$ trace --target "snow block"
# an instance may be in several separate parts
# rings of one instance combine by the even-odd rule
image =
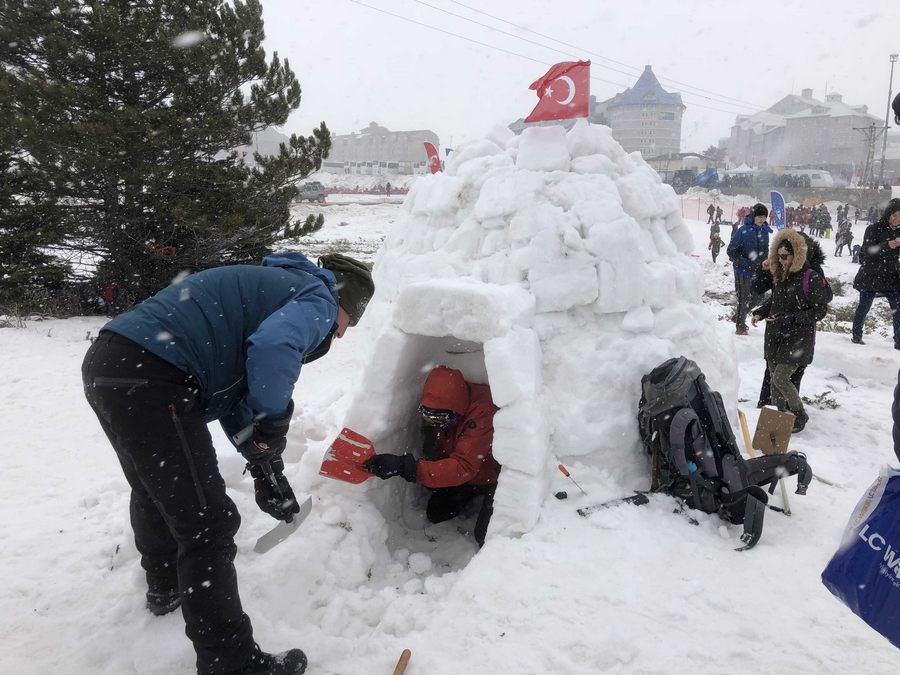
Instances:
[[[456,174],[459,179],[463,181],[464,188],[460,195],[460,200],[463,205],[467,205],[477,199],[485,181],[496,173],[514,168],[514,162],[510,156],[506,154],[479,157],[471,160],[459,166]]]
[[[458,338],[482,343],[506,333],[514,326],[530,326],[534,320],[535,300],[527,291],[515,286],[503,286],[462,279],[440,279],[413,283],[402,290],[397,300],[393,316],[394,325],[406,333],[438,337],[452,335]]]
[[[505,125],[499,124],[494,124],[488,132],[486,138],[501,148],[506,148],[510,141],[516,137],[516,134]]]
[[[502,408],[518,401],[532,399],[536,397],[542,383],[541,364],[542,359],[539,339],[533,330],[514,326],[507,334],[485,342],[484,347],[484,358],[494,404]]]
[[[601,125],[592,125],[585,119],[577,119],[566,135],[566,140],[569,153],[573,159],[589,155],[596,155],[602,152],[604,137],[611,133],[610,127],[601,127]]]
[[[678,251],[682,253],[688,253],[694,250],[695,245],[692,234],[686,225],[682,221],[682,223],[669,231],[669,235],[675,244]]]
[[[609,176],[618,176],[619,172],[618,168],[614,162],[606,156],[601,154],[592,154],[573,158],[570,166],[572,172],[580,174],[597,174]]]
[[[437,175],[425,176],[421,186],[417,185],[416,191],[407,196],[407,205],[413,215],[427,215],[431,217],[454,213],[458,207],[459,195],[463,187],[463,182],[459,178],[448,176],[439,179]]]
[[[649,221],[646,229],[652,236],[657,254],[668,258],[677,255],[678,250],[674,242],[665,228],[665,220],[661,218],[654,218]]]
[[[616,204],[618,212],[621,203],[615,183],[609,176],[601,175],[585,175],[563,172],[554,172],[548,175],[547,185],[551,202],[568,210],[573,208],[585,202],[599,200],[610,201]]]
[[[626,212],[637,220],[647,220],[655,216],[660,215],[658,206],[653,201],[653,182],[641,173],[635,172],[620,177],[616,182]]]
[[[493,422],[494,432],[492,451],[496,460],[502,465],[530,475],[536,475],[540,473],[547,462],[549,443],[549,433],[538,402],[530,398],[502,408],[495,413]]]
[[[545,203],[540,203],[535,208],[522,210],[514,215],[509,224],[509,233],[511,241],[519,243],[526,243],[532,240],[541,230],[553,228],[553,224],[563,220],[566,216],[565,212],[561,207]]]
[[[564,311],[579,305],[590,304],[597,299],[599,292],[598,274],[595,264],[589,261],[580,264],[564,261],[559,262],[539,263],[532,266],[528,273],[529,286],[534,296],[537,312],[547,312]]]
[[[552,126],[542,127],[536,126],[526,128],[521,134],[516,162],[517,168],[538,171],[568,171],[570,166],[570,157],[567,145],[565,128],[558,126]]]
[[[495,535],[518,536],[531,530],[537,522],[540,515],[541,505],[549,490],[552,467],[548,465],[543,467],[539,475],[530,475],[505,466],[501,471],[494,502],[494,510],[488,532],[488,538]]]
[[[483,221],[493,218],[504,217],[517,212],[524,206],[529,206],[541,200],[537,199],[543,191],[545,181],[542,175],[534,172],[497,169],[489,178],[485,180],[474,207],[474,216]]]
[[[585,244],[587,250],[599,259],[613,263],[625,259],[633,259],[635,251],[641,251],[641,228],[633,218],[621,210],[621,206],[608,204],[604,202],[595,203],[581,204],[575,211],[579,218],[588,229]]]
[[[367,392],[367,396],[355,397],[347,413],[345,425],[375,441],[396,429],[407,425],[410,413],[416,409],[425,377],[421,370],[421,364],[429,359],[430,355],[421,341],[415,341],[410,336],[388,325],[378,337],[373,351],[380,368],[366,370],[362,384],[363,390]]]
[[[503,149],[494,142],[487,139],[479,139],[466,144],[460,147],[453,152],[445,163],[445,170],[440,174],[435,174],[435,176],[455,176],[462,165],[467,162],[476,158],[503,154]]]
[[[652,309],[664,309],[678,304],[677,287],[677,276],[675,268],[670,262],[661,260],[653,263],[645,265],[646,273],[645,283],[646,293],[646,301]]]
[[[632,333],[648,333],[653,330],[654,322],[654,316],[652,310],[647,306],[642,306],[628,311],[622,322],[622,329]]]
[[[640,273],[636,274],[633,269],[637,265],[631,264],[631,270],[625,268],[623,261],[619,260],[615,263],[603,261],[598,263],[599,295],[594,307],[599,313],[615,313],[626,312],[641,305],[645,300],[645,287],[648,294],[652,294],[652,288]],[[641,269],[645,268],[646,264],[640,263]]]

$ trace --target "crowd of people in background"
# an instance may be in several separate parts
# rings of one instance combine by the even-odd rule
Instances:
[[[819,239],[831,237],[832,215],[824,204],[786,207],[785,228],[775,233],[769,221],[769,210],[763,203],[739,208],[726,251],[733,269],[736,299],[733,319],[737,336],[748,335],[747,315],[753,327],[765,320],[764,354],[766,365],[758,406],[773,405],[794,415],[794,433],[802,431],[809,420],[798,391],[804,371],[813,360],[816,324],[825,317],[833,293],[823,268],[825,257]],[[845,251],[852,253],[852,262],[861,265],[852,284],[859,294],[852,327],[851,342],[863,345],[864,322],[875,299],[886,298],[892,312],[894,348],[900,350],[900,199],[892,199],[881,213],[874,206],[863,212],[856,206],[851,220],[851,204],[839,204],[836,210],[835,257],[842,257]],[[723,244],[719,219],[714,221],[715,207],[711,204],[707,210],[712,223],[708,248],[714,263]],[[852,227],[863,216],[868,223],[862,245],[854,245]]]

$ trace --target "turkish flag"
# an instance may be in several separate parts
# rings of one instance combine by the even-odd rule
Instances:
[[[424,144],[425,150],[427,154],[429,162],[429,166],[432,174],[435,174],[441,170],[441,163],[436,147],[430,142],[425,141]]]
[[[538,104],[524,121],[533,122],[555,120],[589,116],[589,91],[590,61],[579,61],[577,62],[565,62],[556,64],[541,78],[532,83],[529,88],[535,90],[540,99]]]

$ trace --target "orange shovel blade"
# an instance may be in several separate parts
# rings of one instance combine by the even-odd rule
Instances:
[[[353,484],[358,484],[363,482],[373,475],[355,464],[341,460],[334,459],[329,455],[327,455],[321,466],[319,473],[323,476]]]
[[[320,475],[354,484],[358,484],[363,482],[373,475],[362,468],[362,463],[375,454],[374,445],[370,440],[348,428],[343,428],[328,450],[320,468]]]
[[[345,427],[341,431],[329,448],[329,452],[336,459],[355,464],[361,464],[375,454],[374,444],[367,438],[350,429]]]

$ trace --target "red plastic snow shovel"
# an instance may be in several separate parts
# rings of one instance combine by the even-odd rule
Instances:
[[[345,427],[331,445],[326,453],[320,468],[320,475],[358,485],[374,475],[362,468],[362,464],[376,452],[373,443],[366,437]]]

